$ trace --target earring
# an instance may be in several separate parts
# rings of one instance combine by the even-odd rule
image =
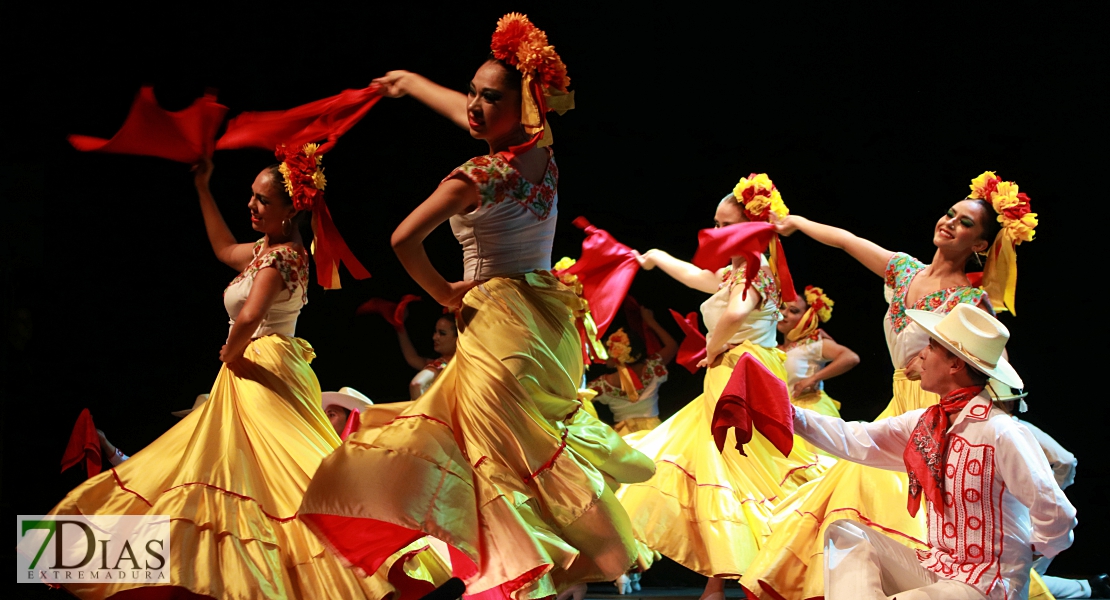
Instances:
[[[984,267],[983,266],[982,260],[979,253],[977,252],[972,252],[975,257],[977,262],[980,267]]]
[[[284,219],[282,222],[282,226],[283,232],[286,236],[290,234],[290,223],[289,219]]]

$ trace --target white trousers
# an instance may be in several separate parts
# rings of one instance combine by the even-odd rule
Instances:
[[[1089,582],[1084,580],[1066,579],[1044,574],[1053,559],[1041,557],[1033,561],[1033,567],[1041,576],[1049,592],[1057,599],[1070,599],[1091,598],[1092,592]]]
[[[977,589],[965,583],[943,578],[921,566],[914,551],[889,538],[882,533],[857,522],[845,519],[834,522],[827,528],[824,539],[825,557],[825,600],[876,600],[883,599],[914,600],[986,600],[985,596]]]

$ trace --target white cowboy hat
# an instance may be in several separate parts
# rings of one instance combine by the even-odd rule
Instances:
[[[324,409],[331,405],[337,405],[348,410],[356,410],[363,414],[369,406],[373,405],[373,401],[355,389],[348,387],[343,387],[337,392],[323,392],[321,399],[321,408]]]
[[[989,391],[993,399],[997,401],[1005,401],[1021,399],[1026,397],[1029,393],[1023,392],[1015,393],[1012,388],[998,380],[993,378],[988,382]]]
[[[208,393],[200,394],[195,398],[194,404],[191,408],[172,412],[170,413],[174,416],[183,418],[192,412],[197,409],[207,401],[209,397]]]
[[[920,310],[906,309],[907,316],[926,330],[932,338],[950,351],[964,359],[971,367],[1013,388],[1024,388],[1023,383],[1016,371],[1003,356],[1003,351],[1010,336],[1008,329],[995,317],[972,305],[961,303],[946,315]]]

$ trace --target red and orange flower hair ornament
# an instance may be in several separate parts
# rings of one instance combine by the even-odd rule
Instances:
[[[805,286],[804,295],[808,307],[798,323],[786,336],[789,343],[814,335],[821,323],[828,322],[831,318],[834,302],[824,293],[822,288],[814,286]]]
[[[322,167],[322,156],[317,153],[318,144],[309,143],[294,151],[283,145],[276,149],[275,154],[280,163],[279,170],[283,176],[285,188],[291,199],[295,209],[311,211],[316,206],[318,197],[322,201],[326,182]]]
[[[981,287],[994,302],[995,309],[1017,315],[1014,309],[1016,290],[1016,246],[1034,239],[1035,229],[1038,224],[1037,213],[1031,212],[1030,199],[1025,193],[1019,191],[1019,187],[1015,182],[1002,180],[993,172],[987,171],[971,181],[969,199],[981,199],[989,202],[997,214],[997,220],[1002,227],[988,250],[983,273]]]
[[[529,21],[526,15],[513,12],[500,18],[491,41],[491,51],[494,58],[516,67],[522,74],[521,94],[522,98],[521,122],[531,139],[523,145],[511,147],[508,154],[519,155],[537,146],[541,147],[550,145],[553,140],[550,128],[547,124],[545,113],[551,109],[561,115],[574,107],[574,93],[566,90],[570,83],[566,67],[552,45],[548,43],[546,34]]]
[[[769,222],[773,216],[780,219],[790,214],[777,188],[766,173],[752,173],[742,178],[734,187],[731,196],[738,204],[747,220],[755,222]],[[784,300],[793,301],[795,293],[779,237],[776,233],[770,245],[770,255],[769,262],[779,288],[782,292]]]

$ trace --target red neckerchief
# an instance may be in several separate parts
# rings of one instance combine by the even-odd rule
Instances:
[[[937,507],[943,507],[944,478],[943,467],[948,445],[948,436],[947,432],[950,422],[949,417],[959,412],[975,397],[982,391],[983,386],[972,386],[955,390],[940,399],[940,403],[925,410],[911,434],[903,455],[909,482],[908,509],[911,516],[915,516],[920,506],[921,493]]]

